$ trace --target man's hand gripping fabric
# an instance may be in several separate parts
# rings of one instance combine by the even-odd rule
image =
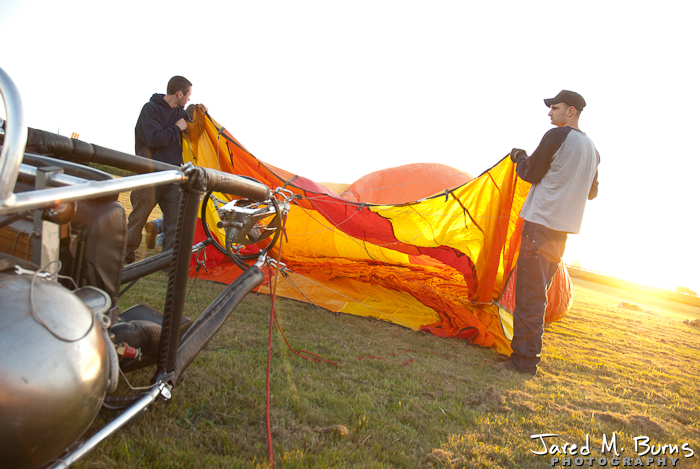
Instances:
[[[512,162],[517,163],[518,157],[521,155],[527,157],[526,151],[521,149],[515,148],[514,147],[511,151],[510,156]]]

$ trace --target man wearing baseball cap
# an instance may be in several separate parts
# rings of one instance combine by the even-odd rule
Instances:
[[[514,148],[510,155],[512,161],[517,164],[518,177],[533,184],[519,215],[524,219],[517,269],[515,304],[513,318],[514,335],[511,345],[513,351],[510,362],[505,363],[506,368],[532,375],[536,374],[541,352],[544,316],[547,302],[547,292],[561,260],[569,233],[579,233],[586,201],[596,197],[598,188],[597,173],[600,158],[593,142],[579,127],[579,117],[586,104],[582,96],[576,92],[563,90],[556,97],[543,100],[550,109],[548,116],[556,127],[545,134],[536,150],[529,157],[524,150]]]

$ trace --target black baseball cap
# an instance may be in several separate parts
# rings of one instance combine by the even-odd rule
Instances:
[[[583,97],[579,94],[575,92],[567,90],[562,90],[556,97],[549,99],[545,99],[544,102],[548,108],[555,104],[561,103],[563,102],[573,106],[580,111],[587,105]]]

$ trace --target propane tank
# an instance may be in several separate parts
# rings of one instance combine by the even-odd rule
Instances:
[[[85,433],[100,409],[104,399],[109,379],[109,361],[107,345],[99,319],[93,311],[71,291],[52,280],[29,275],[0,272],[0,467],[23,469],[41,466],[60,455]]]

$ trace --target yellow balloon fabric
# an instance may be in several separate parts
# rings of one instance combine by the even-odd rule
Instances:
[[[455,168],[438,164],[408,165],[372,173],[353,183],[318,183],[259,161],[226,130],[208,115],[196,109],[194,122],[188,125],[189,138],[183,145],[183,158],[195,164],[253,178],[273,189],[282,187],[297,195],[287,217],[283,236],[270,255],[279,256],[287,268],[285,275],[280,275],[276,290],[277,295],[315,304],[331,311],[376,318],[441,337],[457,337],[510,355],[510,341],[503,333],[497,302],[517,259],[522,221],[518,216],[530,185],[517,177],[514,164],[506,157],[476,178]],[[207,273],[199,271],[201,277],[229,283],[241,272],[227,258],[209,247],[207,251]],[[212,207],[207,212],[208,227],[215,227],[218,218]],[[215,194],[219,199],[232,200],[236,195]],[[212,232],[223,243],[223,234],[212,228]],[[560,318],[567,313],[560,308],[553,315]],[[259,291],[269,293],[270,285],[268,281]],[[205,236],[200,229],[198,241]],[[193,262],[192,275],[197,275]]]

